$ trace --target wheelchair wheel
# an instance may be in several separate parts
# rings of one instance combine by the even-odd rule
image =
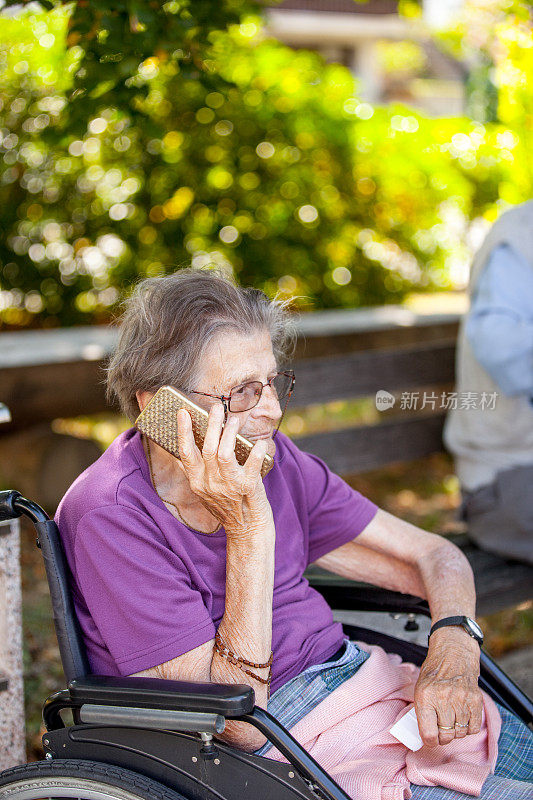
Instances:
[[[15,767],[0,773],[0,800],[52,800],[67,798],[74,800],[187,800],[184,796],[147,777],[123,768],[98,762],[66,759],[53,761],[42,761]]]

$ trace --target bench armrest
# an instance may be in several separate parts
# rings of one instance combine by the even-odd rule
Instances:
[[[218,714],[228,718],[234,718],[251,712],[255,703],[255,696],[252,687],[246,685],[192,682],[188,682],[146,677],[129,677],[89,675],[84,677],[71,680],[68,685],[68,692],[71,701],[76,704],[92,703],[102,705],[116,705],[143,708],[201,712]]]

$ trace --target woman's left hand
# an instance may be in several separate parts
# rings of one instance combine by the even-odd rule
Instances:
[[[478,686],[480,651],[478,643],[461,628],[457,627],[440,628],[432,634],[426,659],[423,663],[415,689],[415,709],[421,737],[425,744],[430,746],[443,745],[455,739],[480,732],[483,706],[481,691]]]

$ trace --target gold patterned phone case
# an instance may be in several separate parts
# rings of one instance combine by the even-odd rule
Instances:
[[[170,386],[163,386],[155,394],[134,422],[136,428],[179,460],[177,412],[181,408],[185,408],[191,416],[193,436],[198,449],[202,449],[207,428],[208,416],[206,411],[191,401],[174,388]],[[235,453],[237,462],[242,465],[246,462],[253,444],[238,433],[236,439]],[[274,465],[272,457],[267,454],[264,459],[261,470],[261,476],[263,479]]]

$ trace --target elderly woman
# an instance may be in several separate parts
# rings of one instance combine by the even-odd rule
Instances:
[[[483,791],[482,797],[527,797],[532,748],[528,729],[478,690],[479,648],[472,573],[461,552],[445,540],[390,515],[343,482],[319,459],[302,451],[277,429],[293,384],[292,373],[280,370],[288,343],[288,316],[282,306],[254,289],[241,289],[217,272],[186,270],[141,282],[127,302],[118,347],[108,367],[108,389],[132,421],[161,385],[172,384],[210,413],[202,451],[195,444],[188,412],[178,412],[180,461],[132,428],[120,435],[97,461],[76,480],[61,502],[56,518],[72,573],[74,601],[94,673],[247,684],[254,688],[257,705],[269,708],[353,796],[370,798],[457,798]],[[311,561],[342,575],[427,598],[434,624],[426,660],[420,670],[379,649],[348,641],[323,598],[309,586],[302,573]],[[244,723],[229,722],[222,739],[238,747],[281,759],[259,732]],[[424,746],[413,754],[387,732],[413,701]],[[521,758],[495,760],[502,715],[503,736],[521,738]],[[254,443],[244,467],[237,464],[234,449],[237,432]],[[262,481],[260,471],[266,452],[274,458],[274,466]]]

